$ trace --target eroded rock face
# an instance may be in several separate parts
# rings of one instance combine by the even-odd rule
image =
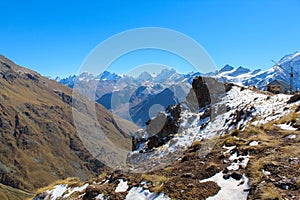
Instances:
[[[132,149],[133,151],[138,149],[142,143],[147,143],[143,151],[146,152],[152,149],[160,146],[164,144],[168,141],[173,137],[173,135],[177,133],[179,128],[179,120],[181,111],[181,107],[180,104],[178,104],[174,106],[169,106],[166,110],[167,114],[163,113],[159,113],[157,117],[153,119],[146,122],[146,130],[148,137],[146,138],[136,137],[132,137]]]
[[[211,103],[210,93],[209,90],[208,86],[205,81],[203,77],[195,77],[192,83],[192,87],[189,93],[186,98],[187,104],[189,108],[193,111],[197,110],[200,108],[204,107],[209,104]]]
[[[296,94],[294,95],[289,99],[287,103],[290,104],[296,102],[300,100],[300,94]]]
[[[168,141],[173,137],[173,135],[177,133],[179,128],[179,120],[181,109],[180,104],[173,106],[167,108],[166,110],[169,115],[165,117],[165,116],[160,115],[156,118],[154,120],[150,120],[146,129],[147,133],[152,135],[154,136],[149,137],[148,148],[151,149],[155,147],[158,147],[164,144]],[[165,122],[163,128],[156,133],[156,127],[162,127],[158,125],[162,122],[161,121]]]

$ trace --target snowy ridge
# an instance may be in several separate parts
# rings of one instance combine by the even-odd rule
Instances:
[[[210,117],[204,117],[205,111],[207,108],[201,109],[198,113],[194,113],[185,108],[184,103],[181,107],[182,110],[180,120],[180,127],[178,133],[169,141],[161,147],[153,149],[153,151],[145,153],[138,153],[145,147],[140,145],[140,148],[132,152],[130,157],[131,157],[141,163],[147,163],[151,166],[155,163],[161,162],[163,165],[167,158],[171,155],[179,157],[187,148],[191,146],[194,141],[198,140],[207,139],[230,132],[235,129],[244,129],[248,123],[255,125],[262,125],[272,120],[278,119],[288,113],[293,104],[289,104],[285,103],[289,100],[290,95],[279,94],[270,96],[264,93],[254,91],[250,89],[241,89],[241,87],[235,86],[222,98],[222,100],[213,107],[222,109],[227,111],[220,114],[215,114],[213,121]],[[208,148],[212,148],[214,144],[208,144]],[[146,135],[147,135],[147,131],[142,134]],[[140,129],[139,134],[142,135],[141,130]]]
[[[235,83],[246,86],[254,86],[260,89],[265,89],[265,86],[270,82],[276,79],[284,81],[288,83],[290,82],[290,77],[291,67],[293,67],[294,76],[293,81],[293,90],[299,89],[300,85],[299,83],[300,63],[300,51],[295,52],[295,53],[284,56],[278,63],[279,66],[275,65],[271,68],[267,70],[263,71],[261,70],[257,70],[251,71],[244,68],[241,69],[240,67],[236,69],[226,66],[219,71],[214,77],[224,81]],[[239,69],[240,73],[235,73]]]

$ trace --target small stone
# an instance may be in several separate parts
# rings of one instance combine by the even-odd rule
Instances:
[[[191,188],[195,186],[194,185],[193,183],[189,183],[187,186]]]
[[[257,141],[251,141],[249,144],[249,146],[256,146],[260,143]]]
[[[223,179],[228,180],[229,179],[231,175],[229,174],[225,174],[224,176],[223,174]]]
[[[141,186],[144,188],[142,189],[148,189],[150,188],[146,185]]]
[[[267,176],[271,175],[271,172],[267,171],[266,172],[263,168],[262,170],[262,173]]]
[[[226,167],[223,171],[223,174],[227,174],[229,171]]]
[[[239,160],[237,161],[242,162],[244,159],[244,157],[241,157],[237,159]]]
[[[183,173],[181,176],[181,177],[186,178],[193,178],[196,176],[194,174],[190,173]]]
[[[231,175],[232,178],[236,180],[240,180],[243,176],[243,175],[237,172],[233,172]]]
[[[246,182],[243,180],[237,185],[239,186],[244,184]]]

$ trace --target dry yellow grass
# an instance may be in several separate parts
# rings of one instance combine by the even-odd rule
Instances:
[[[274,186],[270,184],[268,184],[268,185],[262,188],[260,198],[261,196],[261,200],[277,200],[281,199],[280,194],[279,194]]]
[[[79,187],[83,185],[84,183],[85,182],[80,182],[80,179],[76,177],[72,177],[68,178],[64,180],[58,180],[45,187],[39,189],[34,193],[39,194],[48,190],[50,190],[54,189],[55,186],[60,185],[66,185],[70,187]]]
[[[153,192],[157,192],[158,193],[162,191],[163,189],[163,187],[164,183],[168,181],[168,178],[164,176],[154,175],[143,174],[142,177],[142,179],[146,181],[151,182],[153,183],[153,187],[152,187],[149,189]]]
[[[24,191],[13,188],[2,184],[0,184],[0,199],[3,200],[22,200],[26,199],[28,200],[33,198],[33,194],[29,192]]]

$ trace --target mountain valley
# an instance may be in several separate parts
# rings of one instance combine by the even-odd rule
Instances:
[[[278,78],[289,77],[276,67],[266,71],[256,70],[252,71],[242,67],[236,68],[227,65],[212,76],[204,76],[200,72],[182,75],[171,69],[166,69],[155,77],[148,73],[142,73],[137,79],[106,72],[97,77],[87,73],[71,78],[73,82],[63,81],[64,85],[44,77],[33,71],[17,65],[1,55],[0,60],[0,129],[1,133],[0,186],[0,199],[32,199],[36,200],[49,199],[53,200],[66,199],[162,199],[298,199],[300,188],[299,160],[300,114],[299,94],[275,94],[261,90],[262,80],[266,82]],[[97,87],[95,99],[90,99],[81,95],[75,95],[71,88],[78,83],[87,90]],[[298,53],[285,57],[279,62],[282,67],[294,64],[296,73]],[[94,105],[98,124],[91,120],[90,105]],[[114,168],[106,165],[112,158],[123,164]],[[96,135],[99,127],[111,144]],[[88,131],[82,135],[78,133],[81,128],[91,129],[95,136]],[[156,105],[162,106],[151,114],[150,110]],[[109,151],[114,152],[123,151],[116,155],[105,155]],[[103,146],[106,150],[96,154]],[[95,152],[91,151],[91,146],[95,146]],[[74,119],[79,116],[80,124]]]

